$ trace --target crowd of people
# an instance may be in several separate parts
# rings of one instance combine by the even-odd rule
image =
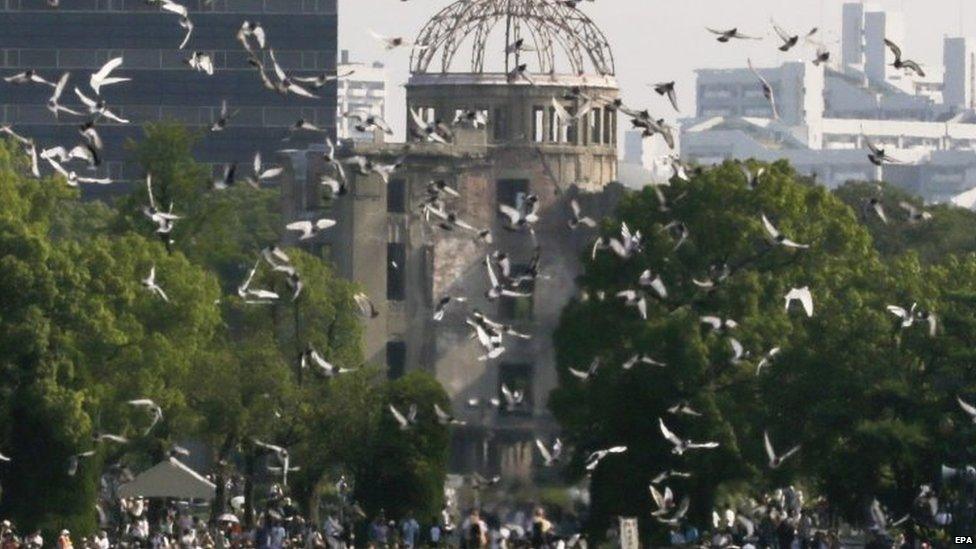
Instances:
[[[519,512],[503,523],[497,515],[484,515],[474,509],[458,522],[446,508],[441,514],[422,522],[409,512],[399,520],[388,519],[382,510],[366,524],[364,537],[358,537],[356,523],[362,519],[358,515],[345,520],[340,514],[330,513],[318,524],[313,524],[300,514],[289,498],[269,502],[266,508],[258,512],[253,528],[244,528],[237,513],[227,513],[212,521],[203,520],[207,512],[195,513],[184,503],[167,505],[161,519],[151,523],[146,500],[136,498],[119,502],[123,520],[113,528],[102,529],[92,536],[75,536],[68,530],[62,530],[54,542],[46,545],[42,532],[21,533],[10,520],[4,520],[0,529],[0,549],[39,549],[43,547],[62,549],[103,549],[117,548],[188,549],[243,548],[272,549],[298,548],[315,549],[345,549],[355,547],[379,549],[430,547],[475,548],[542,547],[557,549],[580,540],[578,535],[563,536],[540,507],[530,515]]]
[[[145,498],[117,499],[114,504],[98,506],[100,529],[94,535],[77,536],[65,528],[49,543],[40,530],[21,531],[7,519],[0,523],[0,549],[39,549],[45,547],[91,549],[130,548],[175,549],[247,548],[270,549],[301,548],[344,549],[358,547],[373,549],[412,549],[420,547],[472,549],[544,548],[548,549],[586,548],[586,541],[580,534],[582,526],[577,516],[557,509],[552,520],[542,507],[510,507],[494,504],[456,514],[445,507],[436,517],[418,517],[409,511],[400,517],[389,517],[381,509],[371,520],[355,505],[337,504],[316,521],[307,520],[295,502],[274,484],[258,509],[244,511],[241,497],[230,498],[230,512],[211,519],[207,506],[193,507],[187,502],[171,502],[152,512]],[[927,548],[933,545],[922,532],[945,525],[951,520],[940,503],[938,493],[926,486],[921,490],[910,513],[898,519],[888,519],[886,510],[875,500],[868,508],[865,532],[846,532],[844,538],[828,524],[826,503],[821,499],[807,503],[801,490],[789,486],[753,499],[748,499],[714,510],[710,527],[699,529],[687,518],[672,523],[662,545],[685,547],[800,549],[832,549],[849,546],[850,539],[858,539],[865,548]],[[613,527],[605,535],[610,546],[620,546],[620,533]],[[244,525],[246,516],[253,518],[251,528]]]

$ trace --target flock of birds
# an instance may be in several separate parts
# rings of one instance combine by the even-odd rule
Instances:
[[[51,88],[46,107],[56,119],[68,114],[85,120],[78,127],[80,142],[74,146],[55,145],[45,148],[6,125],[0,131],[23,145],[33,176],[41,177],[40,162],[44,161],[70,185],[113,183],[109,178],[78,174],[77,162],[94,169],[100,166],[104,145],[97,126],[103,119],[120,125],[131,122],[110,109],[102,90],[131,81],[129,77],[115,75],[123,66],[123,57],[116,57],[88,76],[88,89],[72,87],[80,105],[64,104],[70,73],[49,79],[30,69],[3,78],[8,84]],[[504,298],[530,298],[538,280],[543,279],[535,228],[541,217],[539,196],[527,194],[515,204],[498,204],[503,229],[527,235],[534,243],[535,254],[527,267],[516,273],[508,254],[497,250],[485,255],[484,264],[488,287],[483,297],[492,302]],[[314,91],[343,75],[293,76],[277,62],[268,34],[258,22],[244,21],[236,34],[264,88],[277,93],[315,99]],[[579,87],[551,100],[560,130],[576,125],[598,104],[629,116],[633,127],[642,129],[645,137],[660,135],[673,150],[675,129],[647,111],[628,108],[621,100],[596,97]],[[267,305],[285,299],[274,289],[255,287],[256,274],[263,268],[284,279],[295,302],[302,294],[302,278],[286,252],[274,244],[263,249],[236,293],[248,305]],[[423,220],[437,230],[466,232],[485,245],[493,244],[491,229],[477,227],[463,220],[454,203],[461,193],[443,180],[429,182],[424,199],[418,208]],[[409,150],[389,164],[362,156],[338,157],[335,144],[327,138],[322,158],[329,168],[319,181],[334,200],[348,193],[348,171],[361,175],[376,174],[388,183],[392,174],[405,163]],[[508,338],[528,339],[532,336],[472,308],[464,321],[483,350],[480,361],[495,360],[505,352]],[[461,112],[450,124],[411,109],[409,134],[413,140],[449,144],[456,126],[484,127],[488,122],[484,111]],[[689,510],[688,496],[678,501],[665,482],[672,478],[687,478],[691,473],[669,470],[652,479],[648,489],[657,508],[652,515],[663,524],[678,524]],[[668,300],[667,286],[661,276],[646,270],[632,287],[614,295],[646,321],[649,299]],[[591,255],[608,251],[624,262],[643,252],[643,235],[622,223],[618,236],[596,238]],[[151,173],[146,176],[147,203],[142,212],[169,249],[174,225],[181,219],[171,202],[164,211],[155,201]],[[731,333],[739,324],[733,319],[711,315],[700,317],[703,324],[727,337],[732,365],[753,357]],[[936,314],[913,305],[907,308],[893,305],[887,308],[905,330],[920,322],[935,336],[938,327]],[[803,42],[817,46],[813,64],[827,63],[831,53],[815,39],[816,27],[800,37],[772,23],[783,53]],[[697,442],[678,435],[661,417],[657,426],[675,456],[719,447],[715,441]],[[511,411],[525,404],[525,393],[502,383],[499,397],[467,401],[469,406]],[[195,28],[188,8],[172,0],[148,0],[173,15],[185,33],[178,46],[182,51],[190,42]],[[784,234],[765,214],[759,215],[770,246],[799,254],[810,247]],[[309,343],[299,358],[301,369],[313,368],[327,378],[351,371],[332,364]],[[297,220],[286,225],[302,241],[313,239],[338,223],[333,219]],[[808,317],[814,316],[813,293],[809,287],[795,287],[783,296],[787,312],[797,304]],[[255,187],[282,174],[282,167],[265,165],[258,151],[245,181]],[[343,113],[359,131],[393,132],[381,117],[364,112]],[[254,439],[254,444],[276,458],[285,485],[289,471],[296,470],[286,448]],[[534,442],[546,468],[561,462],[565,447],[558,437],[551,444],[537,438]],[[151,422],[142,434],[147,436],[163,418],[163,409],[149,398],[131,399],[127,404],[148,414]],[[801,449],[798,445],[778,454],[767,431],[762,439],[770,468],[776,469]],[[418,404],[410,404],[405,412],[390,404],[389,412],[401,430],[409,430],[418,424]],[[597,222],[583,213],[577,200],[571,200],[566,223],[570,230],[597,227]],[[190,69],[210,76],[217,70],[209,53],[194,50],[184,61]],[[626,452],[627,446],[617,445],[591,452],[585,460],[585,470],[591,474],[606,458]],[[730,265],[717,265],[704,280],[693,280],[703,290],[714,289],[734,273]],[[469,296],[444,295],[436,302],[432,320],[442,323],[449,309],[467,302]],[[155,298],[170,302],[154,264],[140,283]],[[210,132],[231,131],[236,113],[224,100]],[[898,45],[885,41],[895,58],[892,66],[924,76],[920,64],[904,57]],[[773,118],[778,118],[774,88],[752,65],[747,62],[771,108]],[[676,219],[664,227],[679,249],[691,236],[688,227]],[[640,365],[662,368],[668,366],[645,353],[636,353],[621,365],[626,371]],[[722,44],[738,40],[762,40],[734,29],[708,29]],[[388,49],[428,47],[406,39],[371,33]],[[228,164],[212,185],[215,192],[236,184],[236,164]],[[569,368],[570,375],[584,384],[599,375],[601,360],[597,358],[584,370]],[[654,91],[679,110],[674,81],[653,84]],[[354,297],[359,313],[367,319],[379,316],[367,294],[357,293]],[[440,425],[461,425],[465,423],[434,403],[434,417]],[[867,139],[870,161],[877,165],[896,161]],[[688,402],[675,403],[667,412],[676,416],[701,417]],[[95,432],[94,443],[126,444],[129,440],[121,435]],[[517,64],[508,77],[535,85],[526,64]],[[781,348],[774,347],[758,355],[756,374],[773,361]],[[94,448],[71,456],[67,473],[74,476],[82,459],[95,455]],[[931,215],[907,203],[902,205],[912,222],[925,222]],[[321,133],[325,130],[302,118],[288,131]],[[742,165],[743,174],[750,189],[761,185],[762,169],[754,173]],[[506,54],[517,56],[532,47],[522,39],[506,46]],[[686,167],[674,156],[670,157],[675,177],[688,180]],[[976,423],[976,407],[959,398],[959,405]],[[873,200],[869,206],[887,223],[880,200]],[[476,478],[479,487],[500,480]],[[580,0],[565,0],[560,3],[575,8]],[[11,460],[0,453],[0,461]]]

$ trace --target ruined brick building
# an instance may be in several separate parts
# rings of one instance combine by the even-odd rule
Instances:
[[[440,121],[451,126],[450,143],[431,142],[418,134],[415,122],[408,119],[409,143],[385,143],[381,131],[373,143],[342,143],[340,156],[362,155],[379,164],[405,159],[386,184],[378,174],[363,176],[348,168],[349,194],[326,201],[319,175],[330,172],[322,158],[323,146],[290,155],[282,189],[285,212],[290,219],[335,218],[339,223],[311,246],[335,262],[340,273],[359,283],[373,300],[379,315],[365,326],[366,353],[372,362],[385,365],[391,378],[417,368],[433,373],[451,395],[455,414],[468,423],[453,430],[452,470],[527,479],[531,475],[535,436],[552,436],[557,428],[546,407],[547,396],[557,383],[552,335],[564,305],[576,292],[574,281],[581,269],[579,258],[596,237],[593,228],[568,228],[570,197],[577,197],[588,215],[597,219],[611,211],[621,187],[615,184],[617,165],[617,116],[612,102],[618,97],[612,54],[605,37],[585,15],[554,0],[459,0],[433,17],[415,40],[428,48],[413,51],[406,106],[426,122]],[[506,231],[498,204],[518,205],[529,193],[539,197],[542,216],[535,229],[543,269],[531,297],[487,299],[486,255],[498,250],[511,257],[514,273],[527,266],[536,245],[527,233]],[[493,232],[490,244],[463,230],[446,231],[427,221],[418,205],[425,199],[428,182],[442,179],[460,194],[447,203],[466,224]],[[474,309],[532,335],[532,339],[506,338],[506,352],[492,360],[478,361],[483,352],[464,319]],[[498,396],[502,383],[526,393],[524,404],[510,411],[468,406],[469,399],[484,401]],[[441,322],[432,319],[436,301],[446,295],[467,297],[467,303],[452,305]],[[580,113],[571,124],[560,123],[554,100],[570,113]],[[467,113],[477,113],[487,124],[451,123]]]

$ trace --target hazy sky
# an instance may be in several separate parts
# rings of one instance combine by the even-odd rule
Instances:
[[[840,17],[843,0],[597,0],[581,4],[582,8],[607,35],[614,52],[617,76],[626,102],[632,106],[649,108],[660,116],[671,116],[669,106],[646,86],[650,82],[676,80],[682,114],[694,114],[693,69],[742,67],[749,56],[757,66],[772,66],[786,60],[813,59],[809,48],[796,48],[787,54],[776,51],[772,35],[761,42],[717,43],[702,27],[725,28],[738,27],[743,33],[773,34],[769,22],[772,16],[782,27],[799,32],[818,25],[831,45],[832,56],[839,59]],[[390,91],[387,116],[401,134],[405,119],[403,85],[409,74],[407,49],[388,52],[370,36],[367,29],[373,29],[381,34],[414,37],[430,15],[450,4],[452,0],[339,0],[339,48],[350,50],[353,60],[384,62],[388,68]],[[970,0],[876,0],[873,4],[905,13],[906,37],[902,45],[906,55],[928,66],[942,66],[942,39],[944,35],[976,34],[976,4]]]

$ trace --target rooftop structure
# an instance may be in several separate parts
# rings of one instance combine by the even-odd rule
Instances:
[[[560,69],[566,74],[612,76],[614,72],[613,56],[607,38],[583,12],[556,1],[510,0],[458,0],[434,15],[419,33],[416,42],[427,48],[414,50],[411,60],[411,72],[416,75],[436,72],[445,73],[451,72],[455,61],[467,45],[470,55],[470,64],[455,72],[484,74],[488,55],[501,53],[504,60],[504,73],[508,73],[523,60],[523,55],[537,64],[533,72],[539,74],[556,74],[562,60],[566,65]],[[492,39],[495,30],[504,32],[504,42],[500,50]],[[514,48],[520,40],[524,40],[525,48]]]

